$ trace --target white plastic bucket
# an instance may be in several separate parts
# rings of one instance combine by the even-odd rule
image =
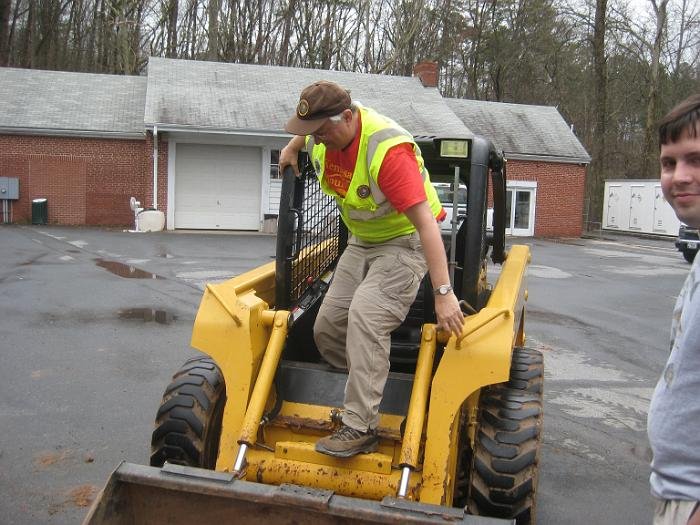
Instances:
[[[165,216],[162,211],[154,210],[144,210],[138,214],[138,231],[143,232],[155,232],[163,230],[165,223]]]

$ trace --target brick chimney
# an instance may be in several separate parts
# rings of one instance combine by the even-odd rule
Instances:
[[[413,72],[413,76],[417,76],[425,88],[438,86],[438,64],[434,61],[423,61],[414,65]]]

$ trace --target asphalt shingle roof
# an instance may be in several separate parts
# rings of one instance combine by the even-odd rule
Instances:
[[[500,149],[511,157],[520,155],[547,158],[556,158],[578,163],[588,163],[591,159],[583,146],[555,107],[479,101],[462,99],[445,99],[447,104],[452,110],[473,132],[487,137]]]
[[[302,89],[314,81],[322,79],[334,81],[351,91],[352,98],[390,117],[415,135],[447,134],[457,137],[467,137],[473,134],[450,109],[435,88],[425,88],[417,78],[284,67],[179,60],[151,57],[148,68],[148,92],[145,115],[146,126],[159,125],[207,130],[282,133],[286,121],[294,112]]]
[[[573,162],[590,163],[590,157],[555,107],[442,98],[436,88],[424,88],[417,78],[309,69],[179,60],[152,57],[149,61],[148,76],[123,76],[5,68],[0,68],[0,132],[143,136],[145,128],[155,124],[171,129],[270,134],[281,134],[286,121],[294,112],[301,89],[316,80],[325,79],[335,81],[350,90],[352,98],[392,118],[415,135],[449,135],[455,137],[471,136],[472,132],[487,137],[512,157],[521,156],[562,159]]]
[[[145,77],[77,73],[9,68],[0,68],[0,130],[20,130],[25,132],[75,134],[144,135],[143,111],[145,106],[147,81]]]

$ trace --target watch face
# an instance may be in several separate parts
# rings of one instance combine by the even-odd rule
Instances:
[[[437,292],[437,293],[441,295],[445,295],[449,293],[451,289],[451,286],[449,285],[442,285],[438,287]]]

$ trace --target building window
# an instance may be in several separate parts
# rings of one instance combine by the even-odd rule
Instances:
[[[271,150],[270,165],[270,180],[282,179],[281,174],[279,168],[279,164],[280,150],[276,149]]]

